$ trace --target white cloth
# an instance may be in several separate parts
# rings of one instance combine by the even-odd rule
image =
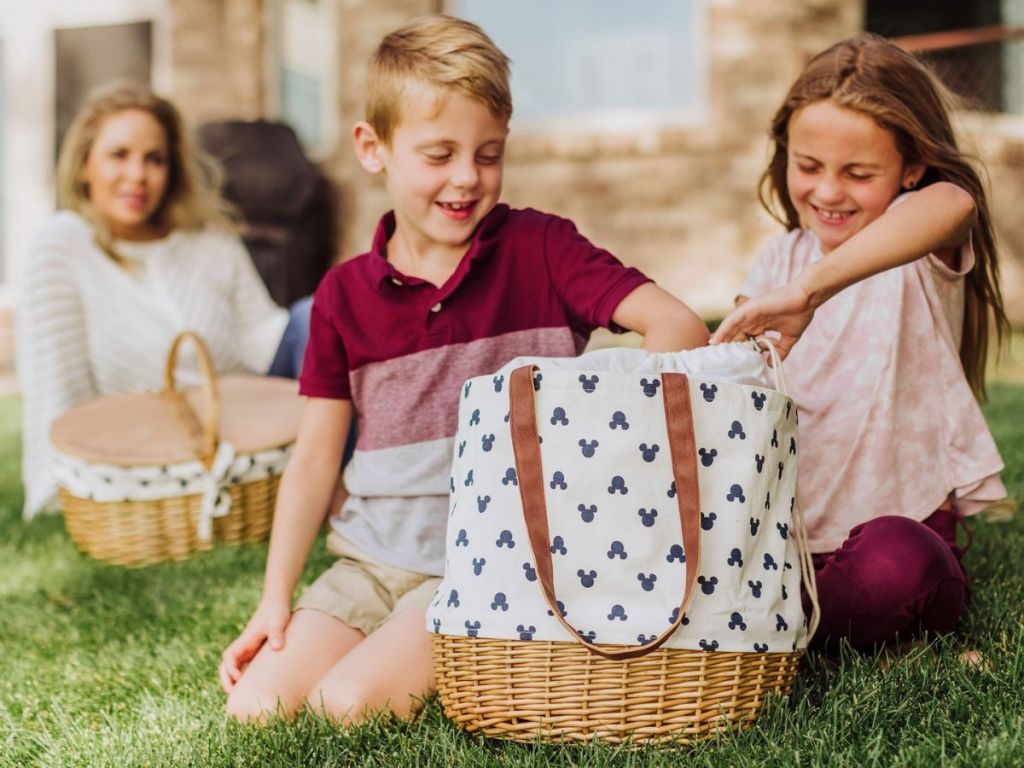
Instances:
[[[769,379],[778,389],[774,371],[768,369],[761,354],[751,354],[754,347],[751,343],[732,343],[674,352],[653,353],[640,349],[616,347],[592,351],[578,357],[547,357],[523,356],[515,358],[500,369],[495,376],[506,380],[513,370],[524,365],[537,365],[543,370],[589,370],[612,373],[645,373],[678,372],[705,379],[752,386],[764,386]]]
[[[799,482],[812,552],[828,552],[840,547],[854,526],[883,515],[899,515],[923,521],[952,493],[961,512],[972,515],[1007,495],[998,475],[1004,466],[979,407],[969,387],[958,356],[964,307],[964,277],[975,265],[970,243],[961,247],[959,269],[954,271],[932,254],[854,284],[822,305],[784,363],[790,393],[800,409],[800,439],[806,460],[801,462]],[[822,256],[818,236],[807,230],[794,230],[769,241],[739,293],[752,298],[789,283]]]
[[[231,506],[230,487],[282,474],[292,449],[291,444],[250,454],[237,454],[229,442],[221,442],[212,466],[209,470],[198,460],[166,465],[120,466],[87,461],[57,451],[53,453],[55,473],[59,484],[74,496],[97,502],[146,501],[196,495],[202,495],[198,533],[201,540],[208,540],[212,533],[212,518],[228,515]]]
[[[145,242],[116,242],[115,249],[134,264],[130,269],[117,264],[95,244],[92,227],[78,214],[61,210],[45,224],[35,238],[25,268],[17,315],[17,368],[23,400],[22,475],[25,491],[24,516],[31,517],[52,502],[56,491],[48,433],[54,420],[74,405],[95,396],[126,391],[155,390],[161,386],[167,351],[175,335],[184,330],[194,330],[206,341],[217,373],[267,372],[288,320],[288,311],[273,304],[241,241],[231,233],[210,229],[194,232],[176,231],[162,239]],[[192,349],[185,344],[179,356],[178,381],[185,385],[198,381],[198,370]]]
[[[672,354],[650,355],[638,350],[598,351],[575,358],[527,360],[538,365],[534,383],[555,593],[571,626],[594,643],[645,644],[674,622],[684,592],[686,569],[697,565],[694,553],[684,550],[662,396],[662,373],[676,367],[690,376],[689,394],[698,464],[697,492],[700,504],[700,551],[697,585],[682,624],[664,647],[728,651],[790,652],[807,644],[800,593],[801,569],[795,514],[797,467],[797,413],[790,399],[771,388],[772,377],[753,343],[735,343]],[[517,464],[506,415],[510,408],[508,375],[469,379],[463,389],[453,465],[445,576],[426,615],[428,630],[445,634],[503,639],[568,641],[571,635],[555,620],[542,594],[522,510]]]

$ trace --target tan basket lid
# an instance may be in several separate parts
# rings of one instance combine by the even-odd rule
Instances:
[[[190,387],[178,392],[125,393],[99,397],[76,406],[55,421],[51,433],[51,440],[59,451],[85,460],[126,466],[159,465],[199,460],[202,430],[197,414],[201,413],[202,397],[200,387]],[[237,453],[252,453],[289,444],[296,439],[302,405],[296,381],[281,378],[239,375],[226,375],[217,379],[220,401],[220,439],[232,443]]]

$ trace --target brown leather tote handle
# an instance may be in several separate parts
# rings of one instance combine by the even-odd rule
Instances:
[[[579,643],[600,656],[611,659],[627,659],[646,655],[662,645],[677,629],[692,598],[700,563],[700,514],[696,448],[687,376],[676,373],[661,373],[665,414],[685,556],[686,576],[685,588],[675,621],[655,639],[642,645],[617,648],[603,647],[587,641],[564,618],[558,608],[555,594],[540,445],[536,419],[535,391],[533,381],[534,366],[523,366],[514,370],[510,377],[510,424],[518,481],[527,531],[536,563],[538,578],[545,598],[554,616]]]

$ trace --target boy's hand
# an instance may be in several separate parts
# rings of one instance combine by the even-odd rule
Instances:
[[[774,342],[781,359],[785,358],[809,324],[814,314],[809,295],[798,284],[794,282],[756,298],[744,302],[728,315],[711,338],[711,344],[744,340],[772,330],[781,336]]]
[[[243,671],[265,642],[275,651],[284,649],[284,633],[291,616],[291,608],[288,601],[278,601],[263,599],[252,617],[237,639],[224,651],[218,671],[220,681],[226,693],[230,693],[241,676]]]

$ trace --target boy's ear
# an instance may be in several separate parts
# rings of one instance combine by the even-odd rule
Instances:
[[[354,126],[352,136],[357,157],[363,169],[369,173],[374,174],[383,172],[385,167],[383,153],[384,145],[370,124],[362,120]]]

